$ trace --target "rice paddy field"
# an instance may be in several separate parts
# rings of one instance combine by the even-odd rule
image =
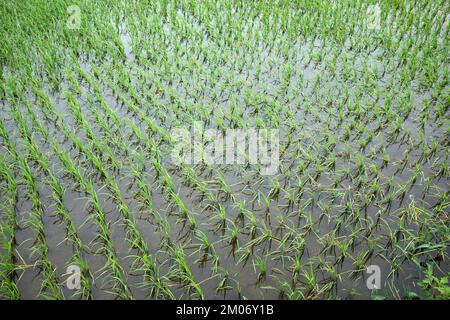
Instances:
[[[450,4],[447,0],[309,1],[182,0],[178,1],[11,0],[0,2],[0,299],[449,299],[450,251],[449,182],[449,34]],[[261,164],[186,163],[173,161],[172,152],[177,142],[172,132],[178,128],[191,128],[199,122],[203,130],[269,129],[278,131],[279,149],[276,172],[264,175]],[[380,284],[369,288],[370,270],[379,271]],[[78,269],[78,281],[71,282],[73,268]]]

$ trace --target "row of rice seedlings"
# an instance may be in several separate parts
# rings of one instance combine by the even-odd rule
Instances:
[[[148,127],[154,132],[161,136],[164,142],[169,142],[169,136],[167,132],[162,128],[153,122],[153,120],[145,114],[145,112],[140,109],[131,99],[127,99],[120,91],[118,85],[110,80],[111,79],[106,79],[106,81],[118,99],[130,112],[132,111],[137,114],[138,118],[143,120]],[[99,71],[94,68],[94,74],[98,79],[100,75]],[[106,70],[106,71],[109,76],[113,76],[111,68]],[[126,89],[131,88],[131,85],[127,83]],[[143,103],[143,104],[148,106],[148,104],[143,101],[137,100]],[[136,98],[136,96],[132,98]]]
[[[133,270],[144,272],[145,278],[141,286],[150,290],[149,295],[152,297],[165,297],[174,298],[168,286],[166,277],[159,274],[158,267],[149,252],[146,243],[144,242],[134,221],[134,213],[131,213],[125,203],[118,187],[114,185],[116,181],[111,178],[109,181],[110,185],[116,196],[119,196],[119,207],[122,206],[122,213],[127,215],[126,221],[126,225],[129,231],[127,240],[130,242],[132,248],[138,249],[138,255],[132,255],[135,259],[133,266]],[[158,225],[167,224],[155,210],[152,205],[151,196],[149,192],[149,187],[146,182],[142,179],[143,172],[138,165],[131,163],[132,175],[138,182],[140,187],[139,189],[141,196],[143,196],[146,207],[156,220]],[[125,139],[121,136],[117,141],[119,141],[113,145],[127,154],[130,153],[144,165],[144,162],[141,154],[134,150],[130,151],[130,148],[120,141]],[[117,113],[110,108],[101,95],[100,91],[96,89],[96,97],[101,103],[103,108],[107,114],[115,119],[118,119]],[[98,87],[96,83],[86,72],[82,71],[82,75],[94,88]],[[140,137],[142,137],[138,127],[131,122],[125,123]],[[95,119],[100,119],[98,113]],[[116,124],[121,126],[121,123]]]
[[[78,295],[83,299],[92,299],[92,294],[91,281],[92,275],[89,270],[88,262],[84,256],[85,248],[77,233],[76,227],[72,221],[70,214],[64,204],[65,189],[61,185],[58,179],[50,168],[45,155],[37,148],[37,143],[32,135],[29,142],[27,142],[32,160],[40,166],[46,177],[43,181],[52,189],[52,199],[55,204],[57,216],[63,220],[66,225],[66,236],[65,240],[72,244],[74,250],[74,254],[70,261],[66,264],[70,265],[75,264],[81,267],[81,278],[80,280],[82,284],[80,291],[75,293],[74,295]],[[32,120],[33,128],[43,136],[48,143],[49,141],[49,133],[40,122],[37,121],[29,101],[23,97],[22,93],[19,93],[23,103],[27,106],[28,113]]]
[[[121,167],[108,145],[101,140],[97,139],[88,122],[84,117],[82,113],[80,105],[76,98],[68,91],[66,91],[66,97],[69,105],[73,114],[76,119],[78,124],[86,130],[87,138],[92,142],[93,146],[97,152],[96,153],[105,157],[106,157],[105,162],[110,164],[111,170],[115,171],[119,171]],[[102,172],[103,175],[106,174]]]
[[[179,209],[182,216],[187,217],[188,211],[186,207],[179,197],[174,188],[174,184],[171,177],[162,164],[158,146],[149,139],[145,139],[147,152],[152,154],[151,160],[159,178],[161,179],[163,188],[165,188],[165,192],[169,195],[169,200]],[[142,119],[147,124],[149,128],[156,132],[161,138],[161,140],[170,141],[170,137],[159,127],[152,122],[150,118],[131,101],[125,98],[114,83],[108,82],[113,90],[120,100],[126,105],[128,109],[135,112],[141,120]],[[128,122],[132,129],[134,134],[142,141],[144,136],[139,128],[131,122]]]
[[[181,283],[183,288],[185,288],[190,296],[194,298],[204,300],[205,296],[201,287],[201,283],[198,283],[195,279],[190,269],[188,262],[187,262],[183,248],[180,244],[174,244],[167,247],[168,253],[173,260],[173,263],[168,273],[168,276]]]
[[[18,152],[14,145],[10,144],[16,150],[11,152],[17,156],[14,160],[18,165],[20,169],[20,180],[26,187],[26,194],[31,200],[32,204],[32,208],[29,219],[25,221],[27,227],[31,227],[35,235],[31,249],[31,257],[36,259],[33,266],[39,270],[42,279],[41,288],[39,293],[43,298],[56,299],[64,298],[60,285],[57,278],[56,271],[48,256],[48,249],[44,228],[44,224],[42,218],[46,210],[41,200],[38,184],[28,163],[27,157],[32,157],[33,151],[37,150],[26,123],[18,107],[18,101],[9,93],[11,111],[15,120],[25,145],[28,149],[28,156],[24,156],[21,152]]]
[[[6,185],[2,185],[2,190],[4,190],[4,198],[3,202],[0,206],[0,209],[5,213],[5,218],[0,222],[1,244],[2,251],[0,255],[0,298],[15,300],[20,298],[20,293],[15,280],[17,276],[17,268],[14,250],[16,245],[15,231],[17,230],[18,226],[17,218],[15,214],[15,209],[18,200],[17,195],[17,183],[13,175],[13,165],[8,165],[4,156],[0,154],[0,174],[2,179]],[[9,141],[9,139],[2,120],[0,118],[0,128],[4,141]]]
[[[196,224],[195,219],[193,213],[189,212],[173,188],[173,183],[171,180],[170,176],[161,164],[157,156],[152,155],[153,159],[152,161],[156,171],[162,178],[164,188],[168,188],[166,192],[169,193],[169,200],[176,205],[179,209],[182,216],[181,217],[185,219],[187,218],[189,221],[193,230],[196,230]],[[130,127],[137,138],[141,141],[147,141],[148,150],[157,150],[155,145],[153,145],[149,139],[143,139],[144,136],[140,128],[138,127],[130,121],[127,121],[126,125]],[[146,189],[141,177],[141,174],[135,168],[134,174],[134,178],[140,182],[138,183],[142,186],[141,191]],[[133,152],[136,156],[136,158],[141,158],[140,154]],[[150,203],[148,192],[147,195],[147,204]],[[167,235],[167,239],[170,240],[169,235]],[[115,111],[109,110],[109,113]],[[108,107],[106,103],[104,106]],[[151,154],[155,154],[154,152]]]
[[[177,195],[172,192],[172,198],[175,198],[175,202],[179,204],[178,205],[182,210],[183,208],[185,209],[181,211],[183,212],[186,212],[186,210],[183,206],[183,205],[180,201]],[[167,180],[171,178],[166,173],[165,176],[163,171],[162,175],[166,177],[166,183],[166,184],[170,186],[171,184],[170,180]],[[162,291],[166,294],[171,292],[166,288],[156,288],[158,291],[155,291],[158,293],[160,289]],[[142,268],[147,271],[148,271],[152,269],[153,268]],[[137,131],[137,127],[133,128],[134,133],[135,132]],[[156,279],[159,281],[158,284],[161,284],[161,280],[160,279]],[[151,287],[152,290],[155,290],[155,288],[156,287]],[[152,149],[156,148],[153,145]],[[171,295],[172,294],[168,295],[171,296]],[[149,285],[144,285],[147,286]],[[178,198],[178,202],[177,200]]]
[[[80,170],[80,163],[75,162],[71,159],[70,154],[63,149],[53,137],[50,144],[64,166],[66,173],[72,176],[77,183],[81,191],[86,193],[88,202],[90,214],[85,223],[92,221],[97,225],[99,233],[95,238],[93,243],[88,245],[93,248],[95,244],[99,244],[100,247],[95,254],[102,254],[106,260],[105,264],[99,271],[100,277],[106,274],[106,279],[104,283],[111,291],[114,296],[125,299],[131,299],[132,295],[124,277],[122,268],[120,265],[110,234],[110,226],[106,221],[106,214],[103,209],[93,182],[91,177],[86,181],[83,174]],[[50,109],[57,115],[58,121],[66,138],[71,140],[74,145],[81,151],[86,150],[90,151],[87,156],[95,159],[94,162],[103,175],[109,175],[101,165],[101,161],[92,153],[70,129],[68,129],[63,121],[61,121],[62,117],[53,106],[46,106]],[[48,98],[40,101],[43,104],[52,104]],[[82,282],[84,290],[88,290],[87,283]],[[84,264],[79,265],[84,267]]]

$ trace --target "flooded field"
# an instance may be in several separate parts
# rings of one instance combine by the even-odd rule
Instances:
[[[35,0],[0,3],[1,21],[0,144],[0,299],[449,299],[449,215],[449,2],[444,1],[149,1]],[[276,132],[276,143],[269,144],[275,171],[270,171],[258,159],[232,163],[202,158],[195,163],[183,160],[173,151],[180,142],[175,132],[181,129],[191,133],[200,129],[201,143],[193,147],[200,153],[216,141],[204,139],[208,132]],[[251,141],[244,151],[251,154]]]

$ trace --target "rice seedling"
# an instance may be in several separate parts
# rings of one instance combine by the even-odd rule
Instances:
[[[253,263],[254,271],[257,272],[257,279],[256,283],[259,283],[266,277],[267,273],[267,265],[264,259],[260,257],[256,256],[253,259]]]

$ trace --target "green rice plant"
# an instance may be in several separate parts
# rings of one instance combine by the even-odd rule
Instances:
[[[229,283],[233,280],[231,276],[227,270],[223,269],[221,269],[220,274],[221,279],[218,284],[215,290],[217,291],[215,292],[224,292],[224,297],[225,299],[226,291],[234,289],[231,283]]]
[[[314,269],[312,264],[309,265],[309,271],[306,267],[305,270],[302,274],[306,281],[304,282],[306,282],[307,290],[310,292],[317,289],[317,279],[315,274]]]
[[[217,229],[215,230],[225,230],[227,226],[228,218],[227,213],[223,205],[219,203],[217,208],[214,208],[214,214],[211,219],[211,220],[215,221],[214,225],[215,225]]]
[[[177,280],[187,289],[188,293],[195,292],[195,297],[202,300],[205,298],[203,291],[199,283],[196,282],[193,276],[189,266],[186,260],[183,248],[177,244],[175,247],[169,247],[168,249],[174,263],[171,268],[169,272],[169,277]]]
[[[252,259],[253,263],[253,267],[255,272],[257,272],[257,279],[256,283],[258,284],[259,283],[266,277],[267,273],[267,266],[266,261],[262,258],[258,256],[256,256]]]
[[[79,255],[75,255],[70,261],[70,265],[75,265],[80,267],[80,288],[74,294],[74,296],[78,295],[81,299],[86,300],[93,300],[92,286],[92,282],[93,276],[89,269],[89,266],[87,260]]]
[[[222,193],[225,195],[225,199],[227,199],[229,197],[231,197],[234,202],[233,193],[231,187],[226,181],[225,178],[222,173],[218,172],[218,175],[214,181],[214,184],[218,185],[218,192],[219,194]]]
[[[0,277],[1,281],[0,290],[0,297],[3,299],[16,300],[20,298],[20,293],[18,288],[14,280],[16,272],[16,267],[14,263],[14,228],[5,223],[0,223],[0,232],[2,236],[2,252],[4,249],[4,253],[0,254]]]
[[[296,290],[294,290],[288,282],[284,280],[277,279],[277,285],[276,287],[272,286],[264,286],[264,290],[265,289],[277,290],[279,293],[278,298],[282,300],[286,299],[291,300],[299,300],[303,298],[303,297],[300,291]]]
[[[252,211],[247,211],[247,217],[249,221],[250,222],[246,225],[246,229],[247,229],[249,234],[250,234],[251,239],[254,239],[256,236],[258,228],[258,221],[256,217]]]

